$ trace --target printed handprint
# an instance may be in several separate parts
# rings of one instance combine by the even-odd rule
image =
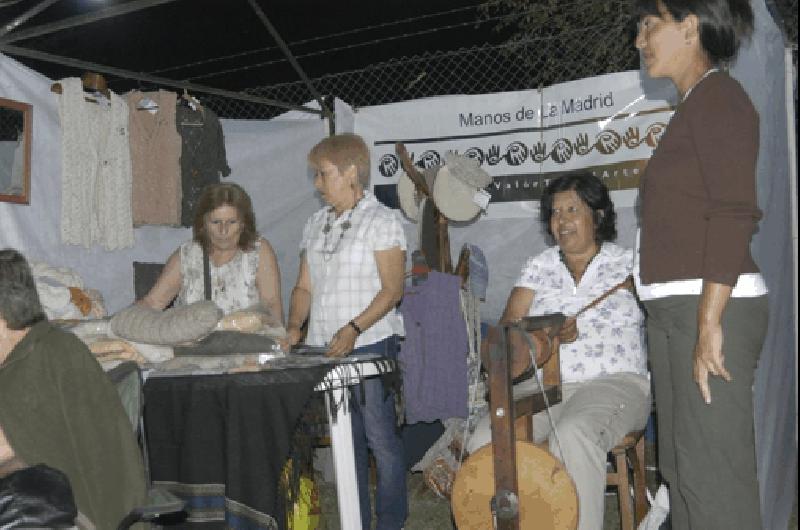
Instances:
[[[527,159],[528,153],[528,149],[522,142],[516,141],[509,145],[509,146],[504,157],[510,166],[517,166],[523,163]]]
[[[639,135],[639,127],[629,127],[626,131],[623,137],[623,141],[628,148],[633,149],[637,147],[641,143]]]
[[[657,122],[652,124],[646,129],[645,134],[645,142],[649,147],[654,148],[658,145],[660,139],[666,128],[665,123]]]
[[[569,140],[561,138],[556,141],[550,154],[550,156],[556,163],[564,163],[570,159],[573,153],[573,147]]]
[[[501,160],[500,153],[500,146],[494,143],[489,149],[486,157],[487,163],[491,166],[497,165]]]
[[[608,129],[601,132],[597,137],[595,144],[595,148],[602,154],[611,154],[617,151],[621,145],[621,137],[615,130]]]
[[[382,176],[389,178],[394,176],[399,168],[399,161],[395,155],[389,154],[384,154],[381,158],[379,162],[379,171]]]
[[[532,146],[531,151],[531,157],[533,161],[539,163],[543,162],[547,159],[546,152],[546,144],[542,142],[538,142]]]
[[[477,160],[480,165],[482,165],[484,161],[485,156],[483,152],[480,148],[476,147],[471,147],[465,151],[464,155],[468,158]]]
[[[588,135],[587,133],[581,133],[576,136],[575,142],[575,150],[578,154],[582,156],[588,154],[590,151]]]

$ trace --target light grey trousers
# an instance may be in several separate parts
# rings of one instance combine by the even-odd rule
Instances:
[[[768,321],[767,297],[730,299],[723,313],[723,350],[725,366],[734,380],[727,382],[716,376],[709,376],[711,404],[705,403],[693,378],[693,354],[697,333],[697,316],[699,296],[674,296],[646,302],[649,357],[654,383],[658,437],[659,470],[669,486],[672,530],[755,530],[761,528],[760,506],[757,480],[753,417],[752,385]]]
[[[578,530],[603,530],[607,453],[629,432],[644,429],[651,409],[650,382],[646,376],[629,373],[621,373],[602,376],[582,383],[565,383],[562,387],[562,402],[551,407],[551,414],[559,437],[552,435],[550,422],[545,412],[535,415],[533,420],[534,440],[537,444],[548,440],[550,452],[562,461],[576,486],[579,506],[579,519]],[[467,445],[470,454],[491,441],[490,420],[488,416],[481,419]],[[536,380],[530,379],[514,387],[514,396],[520,396],[536,388]]]

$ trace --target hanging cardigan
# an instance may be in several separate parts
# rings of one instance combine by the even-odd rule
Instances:
[[[131,168],[129,147],[128,108],[124,100],[112,92],[110,96],[110,104],[86,102],[81,80],[77,78],[61,79],[62,93],[59,99],[59,112],[62,130],[62,191],[61,238],[64,243],[89,247],[96,243],[109,250],[134,246],[131,206]]]

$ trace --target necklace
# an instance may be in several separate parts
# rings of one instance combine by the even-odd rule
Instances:
[[[681,102],[685,101],[689,96],[693,89],[699,85],[704,79],[712,73],[717,72],[719,69],[716,67],[712,67],[703,74],[686,92],[681,100]]]
[[[325,236],[322,251],[324,260],[327,262],[331,259],[333,255],[337,253],[342,240],[346,232],[352,227],[351,220],[353,213],[362,199],[359,199],[347,213],[346,219],[341,223],[339,235],[331,249],[329,242],[329,236],[333,229],[333,223],[335,219],[333,218],[334,210],[332,206],[329,209],[325,224],[322,231]]]

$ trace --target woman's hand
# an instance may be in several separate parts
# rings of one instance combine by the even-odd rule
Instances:
[[[724,355],[722,351],[723,338],[722,327],[720,323],[713,324],[701,324],[698,328],[698,336],[694,351],[693,373],[694,379],[706,404],[711,403],[711,397],[708,380],[709,374],[722,377],[725,381],[729,382],[733,379],[724,365]]]
[[[568,317],[565,321],[558,333],[558,337],[561,343],[570,343],[575,341],[578,337],[579,332],[577,326],[577,318],[573,317]]]
[[[300,328],[295,326],[290,326],[287,330],[286,334],[283,338],[278,341],[280,347],[284,352],[288,352],[291,348],[293,346],[299,343],[302,339],[302,332]]]
[[[326,356],[331,357],[343,357],[349,354],[354,348],[358,334],[354,328],[351,325],[347,324],[336,332],[330,342],[328,351],[326,352]]]
[[[722,352],[723,339],[722,324],[722,316],[732,291],[732,286],[704,280],[699,303],[697,319],[698,327],[698,334],[694,350],[693,376],[696,383],[706,404],[711,403],[711,398],[708,380],[709,374],[719,376],[729,383],[732,379],[724,364],[724,356]]]

